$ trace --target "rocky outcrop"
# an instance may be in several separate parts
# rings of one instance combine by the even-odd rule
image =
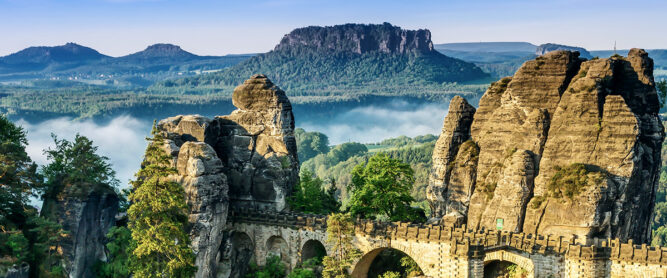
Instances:
[[[415,30],[405,30],[387,23],[382,24],[372,24],[368,25],[362,24],[350,24],[322,27],[314,26],[296,29],[284,36],[280,43],[275,48],[276,51],[283,51],[301,47],[305,47],[328,51],[342,51],[360,54],[376,51],[386,53],[407,53],[412,51],[433,52],[434,50],[430,31],[425,29]]]
[[[511,79],[507,78],[492,84],[481,100],[471,127],[471,140],[479,146],[479,158],[475,169],[476,177],[474,184],[467,186],[474,188],[465,218],[469,227],[569,236],[575,235],[583,239],[598,237],[616,237],[643,242],[649,241],[649,225],[660,165],[660,150],[664,135],[663,127],[658,116],[659,104],[652,75],[653,63],[644,50],[632,49],[626,58],[616,57],[586,61],[579,58],[576,52],[554,51],[524,64]],[[434,156],[434,172],[438,168]],[[438,181],[433,175],[430,182]]]
[[[50,217],[58,222],[67,233],[59,242],[62,251],[64,270],[68,277],[95,277],[92,266],[99,261],[107,261],[106,242],[106,235],[109,229],[115,225],[115,217],[119,208],[119,199],[113,189],[106,185],[98,185],[96,186],[84,186],[80,188],[91,188],[88,194],[73,194],[66,193],[62,199],[48,201],[48,207],[52,209]]]
[[[179,173],[170,178],[182,184],[185,190],[190,211],[189,219],[191,243],[196,255],[197,277],[214,277],[219,269],[229,269],[235,266],[223,267],[218,264],[223,260],[221,252],[228,243],[224,238],[229,206],[244,207],[266,210],[280,211],[286,209],[286,198],[298,180],[298,163],[294,133],[294,121],[289,101],[284,92],[275,86],[264,75],[255,75],[234,90],[233,103],[237,108],[231,115],[215,117],[211,119],[197,115],[179,116],[164,119],[158,123],[158,130],[162,132],[167,139],[163,147],[174,158],[172,163]]]
[[[537,47],[535,54],[539,56],[542,55],[546,54],[550,52],[560,50],[573,51],[579,52],[580,56],[580,57],[590,59],[592,58],[592,56],[586,49],[579,47],[570,46],[550,43],[546,43],[548,44],[543,44]]]
[[[238,109],[227,116],[215,117],[221,128],[221,133],[215,146],[217,152],[225,165],[225,169],[230,181],[230,198],[234,207],[251,207],[279,211],[286,208],[286,197],[291,191],[293,185],[298,181],[298,161],[296,145],[296,140],[294,136],[294,119],[291,105],[284,92],[277,87],[265,75],[255,75],[234,90],[233,103]]]
[[[474,143],[461,147],[470,137],[470,128],[475,112],[475,108],[469,104],[463,97],[457,96],[451,100],[448,114],[445,119],[442,132],[435,146],[432,159],[433,164],[427,189],[427,197],[430,201],[433,217],[440,218],[446,215],[450,215],[455,219],[459,219],[458,215],[466,215],[468,202],[474,184],[471,179],[469,170],[477,164],[476,158],[477,148]]]

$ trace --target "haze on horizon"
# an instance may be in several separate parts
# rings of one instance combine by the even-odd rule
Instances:
[[[647,49],[667,48],[667,37],[658,35],[667,24],[667,3],[663,0],[640,0],[632,1],[610,0],[545,0],[541,1],[519,0],[496,1],[492,0],[410,1],[355,1],[291,0],[225,1],[203,0],[197,1],[171,0],[0,0],[0,36],[3,42],[0,46],[0,56],[8,55],[30,46],[53,46],[73,42],[93,48],[106,55],[121,56],[139,51],[154,43],[173,43],[188,51],[201,55],[217,55],[266,52],[272,49],[284,35],[295,28],[316,25],[322,26],[349,23],[377,23],[388,22],[407,29],[430,29],[434,43],[496,41],[523,41],[539,44],[551,42],[584,47],[590,50],[611,49],[615,40],[619,49],[638,47]]]

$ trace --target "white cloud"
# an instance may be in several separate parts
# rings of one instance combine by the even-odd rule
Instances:
[[[117,173],[117,177],[121,182],[122,187],[128,186],[128,182],[139,168],[145,148],[147,144],[145,138],[150,133],[150,124],[128,116],[123,116],[112,119],[109,123],[99,124],[90,120],[82,121],[74,121],[69,118],[59,118],[50,120],[37,124],[32,124],[20,119],[17,124],[23,126],[27,133],[28,143],[27,152],[34,161],[43,166],[47,163],[43,150],[54,146],[51,133],[55,134],[60,138],[71,140],[78,133],[91,139],[98,148],[99,154],[109,157],[111,165]]]

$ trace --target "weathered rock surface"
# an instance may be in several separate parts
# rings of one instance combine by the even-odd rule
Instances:
[[[296,29],[284,36],[280,43],[275,48],[276,51],[287,50],[297,47],[304,46],[321,50],[346,51],[361,54],[369,52],[376,51],[387,53],[406,53],[412,51],[432,52],[434,50],[430,31],[422,29],[418,30],[405,30],[387,23],[380,25],[347,24],[342,25],[322,27],[314,26]]]
[[[430,201],[433,217],[439,218],[451,213],[459,213],[465,215],[467,211],[467,204],[472,190],[469,175],[470,163],[476,164],[476,158],[472,154],[476,152],[474,144],[468,146],[458,155],[460,146],[466,141],[470,139],[470,128],[475,112],[475,108],[469,104],[464,98],[457,96],[451,100],[448,114],[445,119],[441,135],[436,143],[433,154],[433,167],[431,171],[427,191],[427,197]],[[454,184],[450,184],[450,178],[454,171]]]
[[[588,59],[592,59],[592,56],[586,49],[579,47],[563,45],[550,43],[546,43],[548,44],[543,44],[537,47],[536,50],[535,54],[539,56],[542,55],[546,54],[549,52],[560,50],[572,51],[576,51],[580,53],[580,57]]]
[[[474,170],[477,179],[467,187],[474,188],[466,216],[469,228],[495,229],[501,222],[503,230],[579,237],[585,239],[596,237],[616,237],[643,242],[648,242],[650,231],[649,226],[660,165],[660,150],[664,135],[663,127],[658,116],[659,104],[652,73],[653,63],[644,50],[632,49],[626,58],[617,57],[587,61],[579,59],[577,52],[555,51],[524,64],[511,79],[507,78],[493,84],[482,98],[471,127],[471,138],[479,147],[479,160]],[[563,176],[585,181],[574,188],[558,182]],[[585,166],[586,171],[577,173],[563,170],[577,163]],[[439,168],[434,157],[434,172]],[[437,176],[431,176],[431,182],[437,182]],[[446,132],[440,139],[450,137]]]
[[[168,138],[163,147],[173,158],[173,165],[179,173],[171,177],[184,186],[190,211],[189,215],[191,244],[196,254],[197,277],[215,277],[221,268],[232,273],[240,272],[232,266],[223,266],[218,262],[225,261],[223,251],[228,242],[224,237],[229,206],[246,207],[268,210],[280,211],[286,209],[286,198],[298,180],[298,163],[294,133],[294,122],[290,103],[284,92],[275,86],[264,75],[255,75],[234,90],[233,103],[238,109],[230,115],[217,117],[210,119],[198,115],[178,116],[165,119],[159,122],[158,129]]]
[[[488,196],[496,187],[502,174],[505,161],[511,153],[518,149],[522,149],[540,156],[546,140],[549,126],[549,116],[557,107],[561,94],[571,79],[576,73],[580,63],[577,53],[562,51],[555,51],[527,62],[520,68],[511,80],[502,80],[489,89],[489,97],[483,97],[480,101],[479,110],[486,112],[479,118],[475,117],[471,129],[472,139],[480,147],[479,163],[477,169],[476,189],[472,197],[475,201],[471,204],[468,214],[468,225],[473,228],[481,228],[481,220],[488,203]],[[495,225],[485,228],[495,228]],[[534,160],[539,161],[539,157]]]
[[[96,277],[92,267],[98,260],[107,261],[106,245],[106,235],[109,229],[115,225],[115,217],[119,208],[119,200],[117,194],[108,185],[93,186],[89,193],[82,196],[75,194],[65,194],[65,197],[59,200],[50,200],[54,202],[49,207],[53,209],[52,216],[69,234],[59,242],[62,249],[64,268],[69,277]]]
[[[298,161],[294,131],[294,119],[291,105],[284,92],[277,87],[263,75],[255,75],[234,90],[233,99],[234,105],[239,108],[227,116],[215,117],[221,129],[215,149],[225,165],[225,169],[230,181],[230,199],[235,207],[251,207],[281,211],[286,208],[286,197],[291,191],[293,185],[298,181]]]

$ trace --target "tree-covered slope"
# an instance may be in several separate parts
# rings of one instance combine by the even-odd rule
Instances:
[[[310,27],[297,29],[283,38],[273,51],[253,57],[237,65],[217,73],[164,82],[153,87],[154,91],[166,92],[191,90],[195,88],[215,88],[222,91],[232,88],[253,74],[264,73],[289,94],[299,96],[309,95],[376,94],[394,95],[420,92],[435,93],[442,90],[443,83],[472,81],[488,77],[481,69],[470,63],[446,56],[434,50],[428,30],[409,31],[388,24],[371,25],[347,24],[329,27]]]

